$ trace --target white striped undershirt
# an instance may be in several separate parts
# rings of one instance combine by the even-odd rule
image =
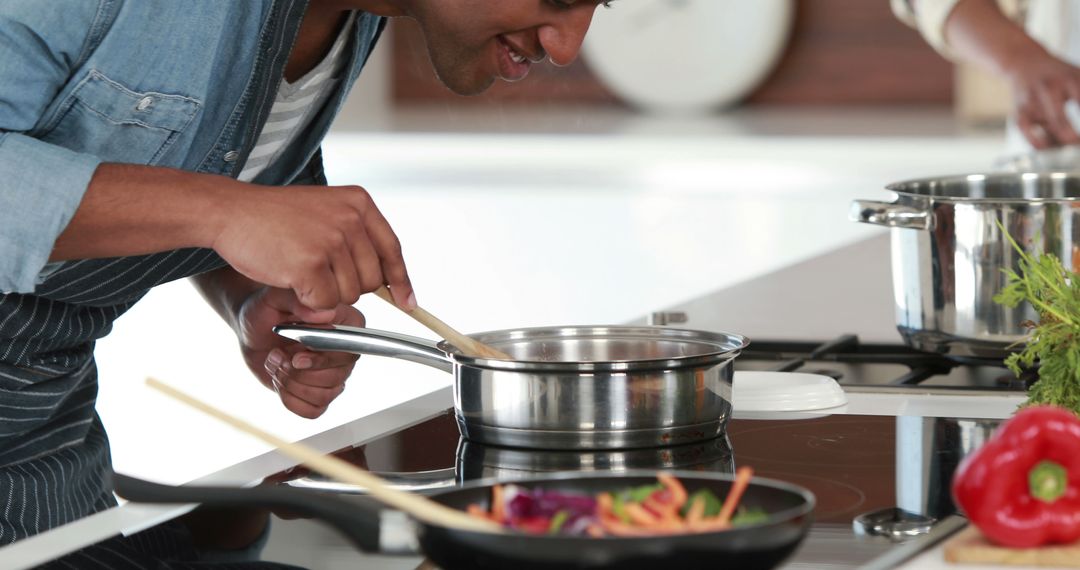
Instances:
[[[282,80],[271,111],[261,132],[238,177],[239,181],[250,182],[274,162],[284,149],[301,135],[318,113],[332,93],[345,63],[344,48],[355,20],[355,12],[352,11],[330,51],[318,65],[294,83]]]

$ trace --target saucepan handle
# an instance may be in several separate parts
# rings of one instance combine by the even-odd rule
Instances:
[[[311,350],[348,352],[354,354],[383,356],[407,360],[427,365],[448,372],[452,372],[453,364],[449,357],[434,342],[423,338],[372,329],[330,324],[326,325],[300,324],[282,324],[274,327],[274,331],[280,335],[299,342]]]
[[[132,502],[176,504],[196,503],[216,507],[253,507],[286,509],[296,514],[324,521],[341,532],[364,551],[387,553],[416,553],[418,546],[412,524],[400,511],[378,509],[374,504],[363,501],[347,501],[329,494],[282,486],[230,487],[164,485],[114,473],[112,478],[116,494]]]
[[[932,217],[930,211],[909,205],[892,202],[885,202],[866,200],[853,200],[850,206],[849,220],[895,228],[926,230],[932,229]]]

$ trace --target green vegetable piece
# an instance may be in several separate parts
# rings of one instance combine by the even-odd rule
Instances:
[[[653,484],[651,485],[641,486],[629,489],[620,494],[625,494],[626,500],[633,502],[642,502],[654,492],[663,489],[662,484]]]
[[[631,518],[625,511],[625,500],[624,496],[627,493],[618,493],[613,496],[612,509],[613,513],[624,523],[629,524],[631,523]]]
[[[570,514],[564,510],[559,510],[552,518],[547,533],[550,534],[557,534],[568,519]]]
[[[735,515],[731,519],[732,526],[745,526],[764,523],[769,519],[767,512],[761,508],[754,508],[750,509],[744,508],[739,508]]]
[[[704,516],[709,517],[714,517],[718,515],[722,508],[722,502],[710,489],[701,489],[689,495],[686,503],[681,510],[680,515],[685,518],[691,505],[696,501],[698,497],[704,497],[705,505]]]

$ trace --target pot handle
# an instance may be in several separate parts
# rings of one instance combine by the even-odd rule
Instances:
[[[926,230],[932,229],[932,218],[929,211],[895,203],[866,200],[853,200],[849,213],[849,220],[895,228]]]
[[[415,533],[402,530],[402,523],[409,524],[399,511],[379,509],[375,504],[362,501],[347,501],[329,494],[281,486],[231,487],[164,485],[114,473],[111,478],[116,494],[132,502],[175,504],[195,503],[219,507],[233,506],[286,509],[298,514],[326,522],[341,532],[365,552],[400,553],[416,553],[417,547]]]
[[[424,364],[448,372],[452,372],[454,362],[432,341],[418,337],[371,329],[332,324],[322,325],[293,323],[277,325],[273,329],[277,334],[299,342],[310,349],[318,351],[334,351],[391,357]]]

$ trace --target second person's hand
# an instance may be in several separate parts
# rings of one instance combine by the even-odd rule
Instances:
[[[1080,139],[1065,110],[1066,104],[1069,100],[1080,101],[1080,69],[1045,53],[1041,53],[1036,57],[1030,57],[1011,66],[1006,75],[1012,89],[1017,127],[1034,148],[1043,149],[1066,145],[1080,144]]]

